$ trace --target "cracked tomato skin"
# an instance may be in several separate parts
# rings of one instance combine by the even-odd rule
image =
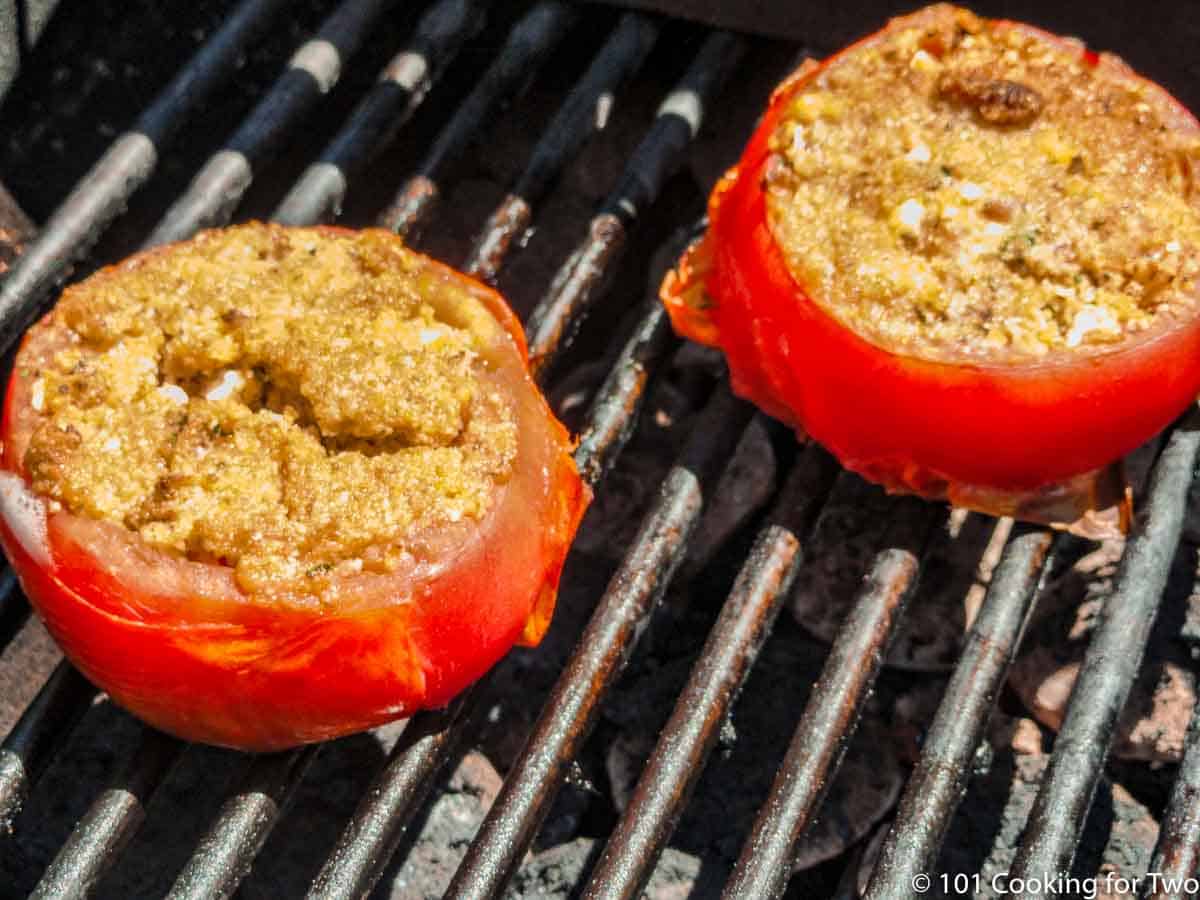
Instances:
[[[1192,403],[1200,389],[1200,316],[1104,351],[1026,364],[954,364],[898,355],[867,341],[823,311],[789,269],[767,222],[763,183],[770,156],[768,142],[790,100],[836,57],[804,65],[777,88],[739,163],[724,176],[709,198],[709,229],[665,280],[660,294],[678,333],[724,350],[736,392],[831,450],[846,467],[892,490],[948,499],[988,512],[1019,515],[1023,500],[1041,488],[1051,493],[1074,477],[1106,467],[1159,432]],[[1107,67],[1119,77],[1140,80],[1122,61],[1016,22],[992,22],[995,27],[1025,29],[1075,49],[1084,65]],[[1200,131],[1200,123],[1176,102],[1180,130]],[[887,28],[841,51],[848,52],[881,38]]]
[[[564,558],[590,494],[574,468],[569,437],[529,377],[524,337],[512,312],[496,292],[433,260],[418,257],[442,279],[464,285],[491,315],[489,345],[496,381],[516,410],[520,444],[512,478],[501,487],[484,518],[422,539],[425,550],[418,563],[396,574],[342,578],[320,603],[298,595],[250,596],[236,587],[230,567],[178,559],[151,548],[121,526],[56,511],[30,490],[15,446],[30,399],[30,382],[16,365],[8,388],[2,426],[5,450],[0,478],[0,539],[24,591],[69,659],[115,701],[152,725],[181,738],[255,751],[271,751],[344,735],[446,703],[486,671],[515,643],[537,645],[549,624]],[[107,277],[140,259],[136,257],[95,277]]]

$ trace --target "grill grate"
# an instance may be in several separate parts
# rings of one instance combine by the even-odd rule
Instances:
[[[238,58],[281,11],[283,0],[247,0],[158,96],[130,130],[118,138],[49,219],[40,235],[28,246],[9,271],[0,290],[0,355],[10,351],[21,334],[47,305],[50,291],[68,275],[73,262],[82,257],[139,187],[147,181],[157,166],[159,151],[194,112],[233,75]]]
[[[447,892],[449,897],[498,897],[532,842],[611,688],[683,557],[711,486],[754,414],[720,385],[714,392],[581,637]],[[582,892],[588,898],[638,897],[675,826],[738,692],[767,637],[803,557],[805,541],[838,473],[824,450],[803,449],[739,574],[626,810]],[[1087,812],[1158,608],[1200,447],[1200,424],[1192,413],[1173,431],[1154,470],[1146,507],[1137,520],[1102,627],[1094,636],[1012,874],[1068,870]],[[937,507],[904,498],[892,502],[889,529],[835,642],[723,896],[779,897],[787,886],[795,842],[811,824],[919,577],[923,547],[942,514]],[[867,894],[874,899],[908,896],[914,874],[931,872],[1056,543],[1045,529],[1017,526],[1009,540],[886,839]],[[138,188],[148,180],[175,131],[234,74],[236,60],[286,8],[280,0],[246,0],[77,186],[0,284],[0,333],[7,352]],[[626,166],[528,320],[536,378],[544,385],[622,260],[630,231],[658,197],[747,48],[743,38],[711,31],[661,106]],[[255,176],[289,142],[380,18],[402,13],[385,0],[343,0],[154,229],[147,244],[178,239],[229,220]],[[393,138],[490,11],[486,0],[438,0],[415,21],[412,36],[271,216],[289,224],[311,224],[334,217],[354,179]],[[661,20],[638,13],[621,15],[534,148],[524,172],[484,224],[464,267],[491,282],[510,259],[562,171],[604,121],[617,93],[634,78],[660,34]],[[362,897],[375,885],[464,731],[483,690],[477,685],[446,709],[413,717],[309,890],[312,897]],[[540,0],[516,21],[481,80],[450,116],[429,151],[380,218],[380,224],[415,239],[451,178],[451,165],[562,43],[587,12],[560,0]],[[171,898],[227,897],[234,894],[320,747],[258,757],[233,788],[172,887]],[[86,897],[139,828],[146,804],[186,750],[179,742],[145,728],[138,745],[75,828],[35,889],[38,898]],[[585,478],[597,491],[635,426],[647,383],[675,344],[661,306],[650,300],[592,403],[575,457]],[[0,747],[0,821],[11,822],[25,797],[96,695],[65,661],[55,671]],[[1153,870],[1178,876],[1195,872],[1200,853],[1200,717],[1195,717],[1156,853]],[[10,574],[0,585],[6,623],[22,600]]]
[[[1187,749],[1169,802],[1158,845],[1149,871],[1162,874],[1164,882],[1169,879],[1179,881],[1200,871],[1200,802],[1196,802],[1200,795],[1200,716],[1193,714],[1188,734]],[[1156,891],[1152,894],[1148,892],[1146,896],[1152,900],[1165,900],[1169,895],[1164,891]]]
[[[1165,590],[1169,566],[1181,533],[1188,489],[1194,475],[1200,443],[1200,422],[1192,412],[1172,434],[1153,471],[1147,499],[1133,535],[1126,548],[1113,596],[1107,602],[1103,621],[1091,641],[1050,764],[1043,781],[1015,865],[1014,876],[1029,879],[1039,872],[1067,871],[1110,746],[1119,713],[1124,706],[1141,660]]]
[[[440,192],[438,183],[446,170],[470,143],[472,138],[489,125],[499,113],[501,101],[510,96],[541,66],[575,21],[576,11],[571,5],[557,0],[545,0],[534,7],[513,29],[496,59],[435,140],[427,156],[387,210],[379,217],[379,224],[411,239],[417,237],[417,230],[429,217]]]
[[[874,682],[907,599],[916,587],[921,549],[933,525],[929,505],[905,497],[882,548],[873,559],[859,596],[839,632],[820,678],[806,706],[782,766],[724,895],[729,897],[774,896],[782,892],[789,874],[791,853],[797,839],[812,822],[858,718],[859,709]]]
[[[691,789],[719,735],[720,726],[757,653],[770,630],[803,558],[801,538],[815,522],[817,512],[833,481],[837,464],[821,449],[810,446],[789,477],[767,525],[761,531],[732,590],[628,806],[587,888],[587,897],[637,896],[652,872],[658,851],[666,842]]]
[[[895,824],[883,848],[871,888],[876,897],[889,897],[898,885],[910,886],[913,877],[933,864],[952,815],[969,777],[971,759],[982,741],[986,724],[1030,613],[1055,539],[1048,530],[1020,525],[1015,527],[997,569],[960,661],[936,715],[920,763],[905,792]]]
[[[188,238],[202,228],[225,224],[253,179],[255,169],[269,161],[293,135],[298,125],[322,96],[336,85],[341,74],[341,60],[353,54],[390,4],[390,0],[348,0],[325,20],[315,36],[296,51],[285,70],[219,152],[214,153],[147,239],[145,246],[155,246]]]

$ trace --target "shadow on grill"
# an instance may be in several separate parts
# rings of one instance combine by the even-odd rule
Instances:
[[[191,59],[172,66],[171,78],[52,210],[37,235],[0,231],[24,246],[0,281],[0,331],[7,352],[73,271],[238,218],[382,225],[503,289],[526,319],[535,374],[580,437],[575,460],[598,497],[567,568],[558,616],[542,649],[516,652],[448,708],[328,745],[257,757],[177,743],[115,710],[56,654],[7,571],[0,581],[0,673],[12,710],[0,760],[0,880],[0,896],[412,896],[549,896],[906,897],[921,873],[955,874],[964,794],[1006,767],[1032,767],[1016,834],[1003,836],[994,803],[976,841],[972,873],[1001,864],[1016,877],[1113,864],[1102,849],[1134,806],[1154,825],[1124,876],[1191,874],[1200,859],[1200,728],[1195,717],[1164,769],[1131,773],[1123,788],[1109,759],[1164,596],[1186,603],[1195,578],[1187,502],[1200,444],[1200,419],[1189,413],[1145,459],[1151,465],[1133,536],[1107,560],[1104,616],[1094,628],[1050,750],[1007,682],[1026,633],[1080,571],[1086,547],[1042,529],[961,516],[910,498],[887,499],[731,396],[719,361],[674,339],[653,288],[696,226],[708,187],[735,155],[768,93],[803,48],[652,16],[560,1],[437,0],[416,10],[385,0],[345,0],[340,4],[245,0],[216,12],[200,3]],[[27,168],[67,125],[52,117],[4,151]],[[31,115],[36,55],[0,118]],[[71,49],[85,38],[56,18],[45,39]],[[1097,851],[1090,835],[1102,813],[1112,819]],[[838,617],[810,600],[836,593]]]

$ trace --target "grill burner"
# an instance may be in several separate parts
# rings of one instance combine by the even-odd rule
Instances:
[[[784,58],[731,33],[694,29],[638,13],[617,14],[552,0],[489,7],[485,0],[437,0],[413,18],[407,40],[271,215],[292,225],[324,221],[353,197],[371,160],[388,147],[440,77],[452,75],[486,13],[508,33],[473,89],[443,118],[427,153],[379,216],[380,223],[415,239],[432,219],[464,153],[488,134],[501,110],[581,27],[602,25],[606,33],[529,156],[527,167],[481,228],[463,265],[492,282],[520,256],[528,227],[548,203],[561,172],[616,109],[661,34],[689,37],[688,60],[590,222],[572,221],[574,247],[526,319],[537,378],[547,386],[574,343],[602,349],[613,330],[588,319],[652,218],[679,217],[663,195],[744,55]],[[459,899],[503,894],[558,796],[608,694],[682,561],[719,474],[754,414],[720,385],[703,409],[548,698],[446,894]],[[638,897],[650,877],[801,565],[807,540],[838,473],[823,450],[800,450],[771,512],[767,515],[620,820],[580,890],[588,898]],[[1161,602],[1200,448],[1200,419],[1193,411],[1176,425],[1159,457],[1102,622],[1091,642],[1011,875],[1030,878],[1069,870],[1113,737]],[[723,893],[727,898],[778,897],[786,890],[796,840],[812,825],[918,580],[926,543],[943,510],[909,498],[891,501],[889,526],[799,719],[791,744]],[[1009,538],[866,887],[867,898],[907,898],[918,873],[931,873],[1054,551],[1056,539],[1045,529],[1017,526]],[[0,282],[0,335],[7,352],[165,157],[171,140],[233,77],[239,59],[287,9],[281,0],[245,0],[78,184]],[[149,234],[150,246],[229,219],[275,158],[303,140],[305,123],[385,16],[411,15],[385,0],[342,0]],[[312,897],[363,897],[378,882],[451,756],[478,721],[489,678],[443,710],[417,715],[407,725],[312,884]],[[177,874],[171,897],[233,896],[321,746],[254,758]],[[152,794],[168,786],[185,748],[167,736],[142,728],[136,751],[123,761],[42,876],[34,897],[87,896],[137,832]],[[676,345],[660,306],[651,298],[642,308],[589,407],[575,460],[598,494],[637,423],[650,382]],[[0,746],[0,821],[9,822],[95,697],[95,690],[62,662]],[[1171,878],[1190,875],[1200,862],[1200,719],[1195,716],[1150,870]],[[0,641],[15,633],[26,607],[10,574],[0,581]]]

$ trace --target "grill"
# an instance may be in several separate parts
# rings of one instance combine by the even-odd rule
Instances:
[[[462,155],[476,152],[508,102],[561,58],[563,45],[590,30],[589,54],[529,153],[522,173],[487,218],[468,226],[475,239],[466,257],[449,261],[493,282],[525,251],[528,230],[558,188],[560,175],[631,90],[657,90],[646,59],[670,68],[660,36],[687,55],[636,145],[592,217],[571,222],[570,250],[526,319],[538,381],[549,387],[574,346],[604,347],[614,333],[595,315],[650,222],[679,226],[656,258],[669,261],[696,226],[665,191],[735,76],[742,92],[782,77],[798,49],[660,18],[548,0],[527,4],[440,0],[417,11],[381,0],[342,0],[151,229],[145,245],[174,240],[231,219],[248,192],[305,139],[307,121],[329,93],[345,103],[337,133],[311,157],[270,217],[295,225],[330,220],[369,181],[373,164],[420,111],[432,138],[376,221],[416,241],[453,183]],[[456,898],[501,896],[532,845],[613,687],[679,567],[723,469],[756,414],[719,384],[704,407],[581,634],[445,895]],[[620,819],[578,890],[590,900],[641,896],[801,567],[819,512],[842,473],[820,447],[801,447],[757,533]],[[1166,587],[1200,447],[1200,417],[1190,411],[1164,440],[1101,622],[1093,636],[1010,874],[1024,880],[1068,871]],[[811,827],[919,581],[927,544],[944,511],[909,497],[889,500],[883,541],[868,563],[783,758],[761,760],[778,772],[722,891],[725,898],[779,897],[787,890],[796,840]],[[865,897],[912,897],[917,875],[931,873],[1059,541],[1046,529],[1017,525],[1011,532],[879,853]],[[235,78],[240,60],[288,11],[282,0],[243,0],[128,129],[116,138],[15,259],[0,285],[0,333],[6,353],[173,150],[171,140]],[[455,749],[470,738],[486,683],[441,709],[411,719],[310,885],[310,897],[366,897],[389,866]],[[322,746],[254,758],[228,792],[169,889],[172,898],[233,897]],[[121,760],[44,873],[33,897],[87,897],[139,830],[151,797],[169,781],[185,747],[145,728],[133,753]],[[597,494],[636,427],[648,386],[678,346],[659,305],[625,304],[637,321],[607,357],[611,363],[586,412],[575,460]],[[10,823],[95,698],[94,689],[62,661],[0,746],[0,821]],[[1175,879],[1196,873],[1200,860],[1200,718],[1194,715],[1150,870]],[[400,18],[407,34],[372,86],[349,100],[333,88],[381,20]],[[421,105],[433,87],[473,61],[459,58],[486,19],[499,40],[485,45],[490,59],[453,107],[431,111]],[[0,640],[10,641],[29,611],[10,572],[0,582]],[[773,70],[746,81],[746,59],[767,60]],[[1158,880],[1142,896],[1176,897]],[[235,754],[212,754],[211,765],[233,767]],[[728,163],[744,135],[727,136]],[[849,874],[835,896],[855,896]]]

